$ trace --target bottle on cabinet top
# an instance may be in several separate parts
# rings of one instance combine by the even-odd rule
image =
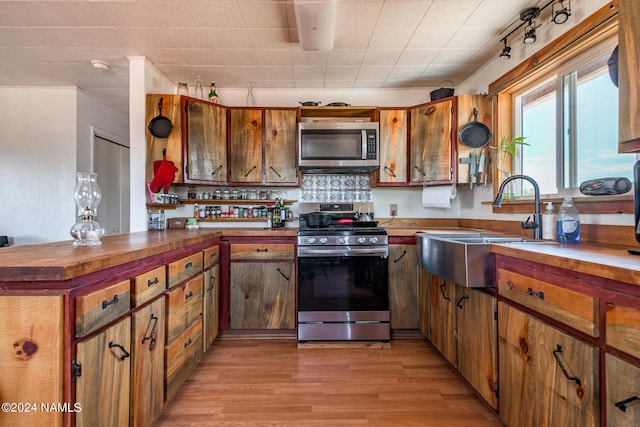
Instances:
[[[579,214],[573,203],[572,198],[567,196],[565,197],[560,209],[557,219],[557,241],[563,243],[577,243],[580,239],[580,221]]]
[[[211,82],[210,91],[208,95],[208,100],[213,103],[218,103],[218,97],[215,86],[215,82]]]

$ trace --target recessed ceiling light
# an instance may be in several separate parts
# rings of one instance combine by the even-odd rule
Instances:
[[[94,68],[100,71],[106,71],[110,69],[110,66],[108,62],[100,60],[92,60],[91,63]]]

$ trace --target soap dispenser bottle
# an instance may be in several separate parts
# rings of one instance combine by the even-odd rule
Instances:
[[[557,220],[557,241],[563,243],[575,243],[580,241],[580,221],[578,212],[574,205],[571,197],[566,196],[561,206]]]
[[[556,225],[557,217],[553,209],[553,202],[546,202],[546,209],[542,216],[542,238],[546,240],[556,240],[556,230],[557,224]]]

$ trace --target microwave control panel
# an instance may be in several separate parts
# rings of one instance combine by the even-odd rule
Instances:
[[[367,131],[367,145],[366,160],[377,160],[377,139],[376,130],[371,129]]]

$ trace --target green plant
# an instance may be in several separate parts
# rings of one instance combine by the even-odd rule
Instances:
[[[498,146],[489,146],[495,153],[494,157],[497,170],[503,173],[505,177],[509,177],[511,174],[510,167],[508,167],[508,162],[515,158],[518,146],[529,146],[531,145],[524,140],[528,137],[521,136],[509,138],[503,136]]]

